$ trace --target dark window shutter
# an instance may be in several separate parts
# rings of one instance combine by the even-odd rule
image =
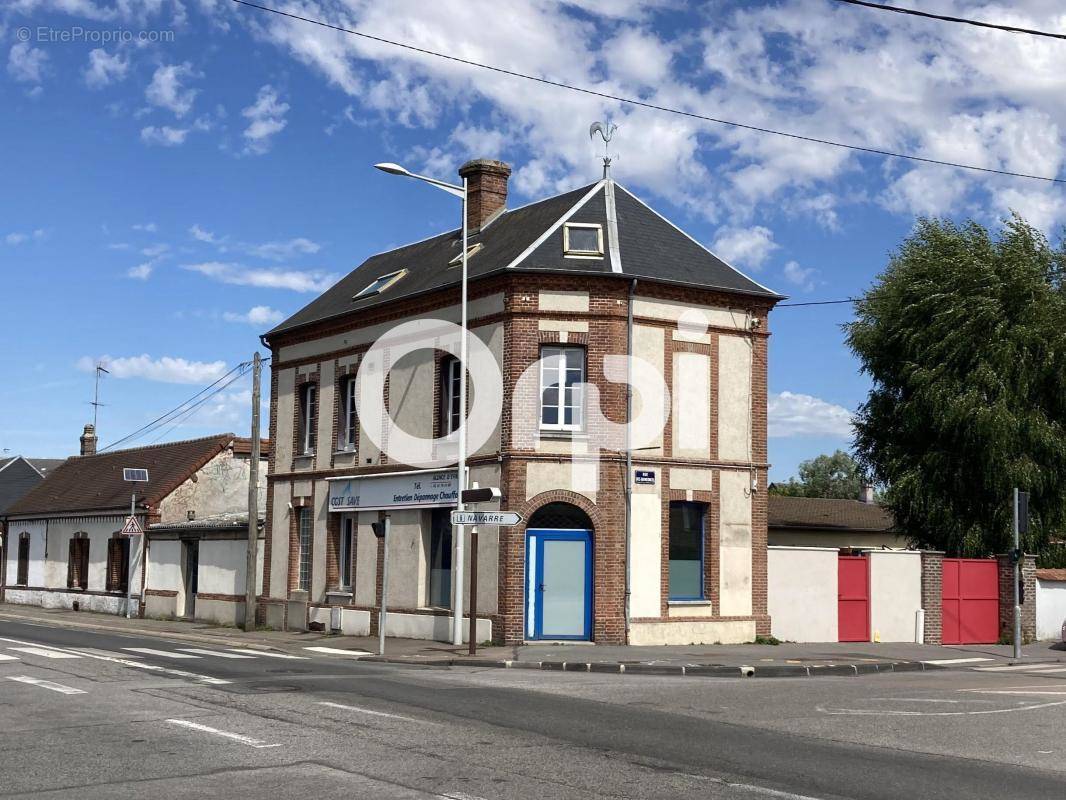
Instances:
[[[79,565],[77,539],[73,538],[69,541],[68,556],[68,565],[67,588],[74,588],[76,581],[76,575]]]
[[[19,540],[18,555],[18,561],[16,583],[23,585],[28,585],[29,556],[30,556],[30,539],[28,535],[22,535]]]
[[[87,537],[80,540],[82,552],[81,553],[81,561],[82,565],[80,578],[81,580],[80,585],[83,590],[87,590],[89,563],[89,541]]]

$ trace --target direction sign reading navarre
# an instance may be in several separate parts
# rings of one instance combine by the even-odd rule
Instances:
[[[456,525],[484,525],[513,526],[522,523],[522,516],[516,512],[502,511],[498,512],[480,511],[469,511],[459,512],[454,510],[451,514],[451,524]]]

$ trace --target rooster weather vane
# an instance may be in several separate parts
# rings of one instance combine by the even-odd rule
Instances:
[[[594,122],[590,127],[589,131],[590,139],[594,139],[598,133],[604,143],[603,168],[603,175],[604,179],[608,179],[611,162],[611,158],[608,151],[608,146],[618,126],[609,122]]]

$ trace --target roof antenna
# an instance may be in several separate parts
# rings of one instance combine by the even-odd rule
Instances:
[[[604,142],[603,169],[603,177],[606,181],[610,176],[610,172],[611,158],[608,151],[608,146],[618,126],[608,121],[606,122],[594,122],[590,127],[589,132],[590,138],[594,138],[597,132]]]
[[[97,424],[97,414],[98,408],[105,405],[99,402],[99,384],[101,373],[111,374],[101,363],[96,363],[95,369],[94,401],[89,405],[93,405],[93,426],[95,431]]]

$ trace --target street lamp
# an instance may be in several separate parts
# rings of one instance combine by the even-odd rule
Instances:
[[[466,474],[467,448],[466,420],[467,398],[467,363],[468,359],[467,336],[467,326],[468,270],[467,266],[468,236],[467,212],[468,196],[468,182],[465,176],[461,187],[411,172],[396,163],[384,162],[373,165],[378,169],[389,174],[408,177],[425,182],[462,200],[461,285],[460,386],[459,404],[461,411],[458,447],[458,468],[459,488],[456,511],[464,511],[463,492],[467,486]],[[456,525],[455,557],[453,567],[453,599],[452,643],[457,646],[462,644],[464,545],[464,526]]]

